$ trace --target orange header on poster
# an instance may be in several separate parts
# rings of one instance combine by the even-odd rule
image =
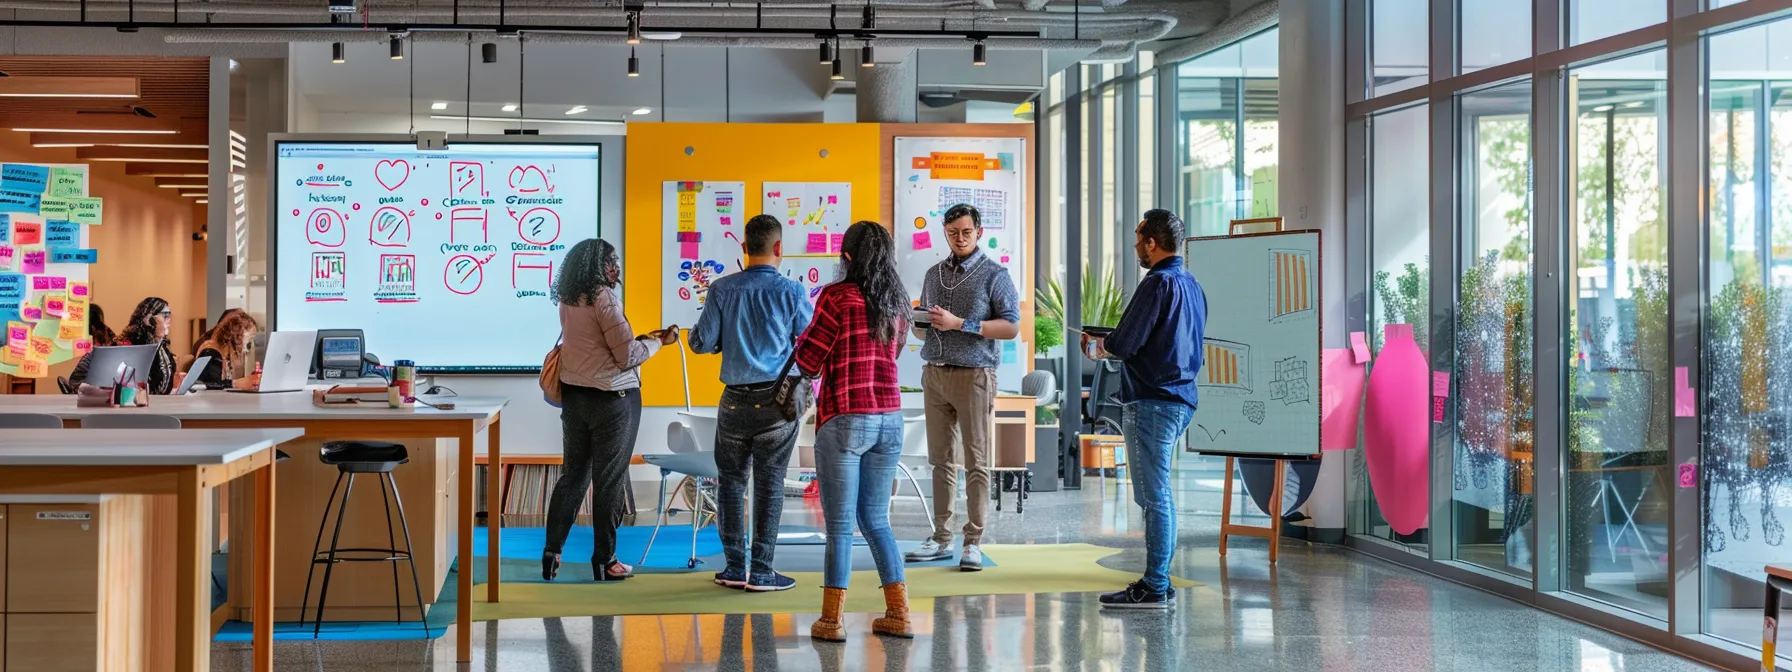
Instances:
[[[1001,169],[1000,159],[987,157],[979,153],[933,153],[925,157],[913,157],[910,164],[914,170],[929,170],[931,179],[983,180],[984,172]]]

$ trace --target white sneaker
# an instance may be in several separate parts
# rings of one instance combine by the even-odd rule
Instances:
[[[906,562],[931,562],[949,558],[951,551],[951,542],[941,543],[929,538],[919,548],[905,555]]]
[[[983,567],[983,557],[979,545],[972,544],[964,546],[959,565],[960,570],[967,572],[981,571]]]

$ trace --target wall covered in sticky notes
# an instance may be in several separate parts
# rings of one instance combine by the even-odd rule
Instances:
[[[87,165],[52,165],[0,162],[0,322],[8,323],[5,358],[0,358],[0,373],[33,378],[47,377],[49,366],[77,358],[77,341],[86,338],[89,300],[89,266],[97,261],[97,250],[89,245],[89,228],[103,224],[103,199],[88,197]]]
[[[808,254],[808,233],[834,236],[836,223],[876,219],[883,191],[879,128],[877,124],[764,124],[630,123],[625,175],[626,202],[624,307],[637,333],[674,324],[687,331],[701,314],[695,289],[689,301],[667,303],[681,285],[691,288],[693,280],[679,280],[685,256],[696,252],[707,282],[737,269],[742,256],[738,241],[724,234],[743,229],[747,219],[765,210],[769,188],[779,193],[780,207],[768,213],[788,221],[790,198],[797,198],[795,226],[786,221],[785,253]],[[668,351],[641,366],[645,403],[650,406],[682,406],[686,401],[679,356]],[[713,406],[721,396],[720,356],[687,354],[692,406]],[[677,198],[677,183],[740,184],[723,213],[718,211],[713,194],[698,190],[690,200],[696,231],[681,231],[677,225],[684,205]],[[820,278],[823,271],[810,264],[786,264],[790,273]],[[682,240],[679,233],[696,233],[725,239],[732,247],[708,239]],[[836,245],[826,236],[815,243],[820,246]],[[801,183],[801,194],[782,183]],[[667,183],[674,183],[672,197],[667,196]],[[804,234],[793,240],[792,231]]]

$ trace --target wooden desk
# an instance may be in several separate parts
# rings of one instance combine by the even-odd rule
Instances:
[[[425,401],[455,403],[455,410],[439,410],[420,405],[414,409],[392,409],[381,406],[318,407],[312,404],[309,392],[245,394],[216,391],[177,396],[154,396],[149,407],[138,409],[77,408],[73,395],[0,396],[0,412],[45,413],[60,416],[68,426],[78,427],[81,419],[96,414],[146,414],[178,417],[187,428],[301,428],[307,441],[350,439],[391,440],[453,438],[458,441],[457,509],[457,662],[470,662],[473,591],[474,457],[479,436],[487,438],[488,459],[501,460],[499,416],[508,399],[492,397],[423,397]],[[486,601],[499,602],[501,516],[491,516],[488,521]],[[488,492],[500,492],[499,470],[488,470]],[[314,530],[286,530],[291,537],[309,536]]]
[[[253,584],[257,608],[253,624],[253,668],[261,672],[272,671],[273,497],[274,446],[303,435],[294,429],[233,430],[51,430],[7,430],[0,438],[0,493],[39,495],[95,494],[172,495],[176,502],[174,664],[177,671],[208,671],[211,653],[210,544],[205,535],[204,499],[213,487],[253,472],[258,485],[257,516],[253,548],[258,559]]]
[[[992,434],[992,467],[999,469],[1023,469],[1035,458],[1035,415],[1038,399],[1028,395],[997,394],[994,406],[994,430]]]

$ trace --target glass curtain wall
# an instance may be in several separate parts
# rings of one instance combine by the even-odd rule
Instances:
[[[1421,347],[1451,347],[1450,353],[1427,353],[1435,370],[1451,374],[1450,424],[1432,426],[1429,527],[1402,536],[1385,523],[1360,458],[1351,460],[1349,545],[1731,668],[1755,668],[1761,652],[1764,564],[1792,562],[1785,528],[1792,515],[1792,242],[1792,59],[1792,22],[1778,4],[1724,0],[1352,0],[1346,3],[1350,73],[1346,148],[1359,148],[1362,175],[1346,198],[1353,220],[1347,300],[1362,311],[1350,320],[1379,352],[1384,326],[1410,324]],[[1178,156],[1185,206],[1223,216],[1238,211],[1239,194],[1199,186],[1252,170],[1242,152],[1191,151],[1249,131],[1241,87],[1199,81],[1185,73],[1176,90],[1205,116],[1180,119]],[[1560,34],[1539,34],[1535,20],[1548,17]]]
[[[1461,96],[1459,214],[1456,349],[1457,425],[1451,480],[1457,560],[1525,578],[1530,577],[1535,543],[1534,502],[1535,409],[1534,405],[1531,156],[1531,82],[1527,80]]]
[[[1179,208],[1191,236],[1226,235],[1232,219],[1278,216],[1276,190],[1279,167],[1277,144],[1279,32],[1273,29],[1176,65],[1177,156],[1176,160],[1178,199],[1173,209]]]

